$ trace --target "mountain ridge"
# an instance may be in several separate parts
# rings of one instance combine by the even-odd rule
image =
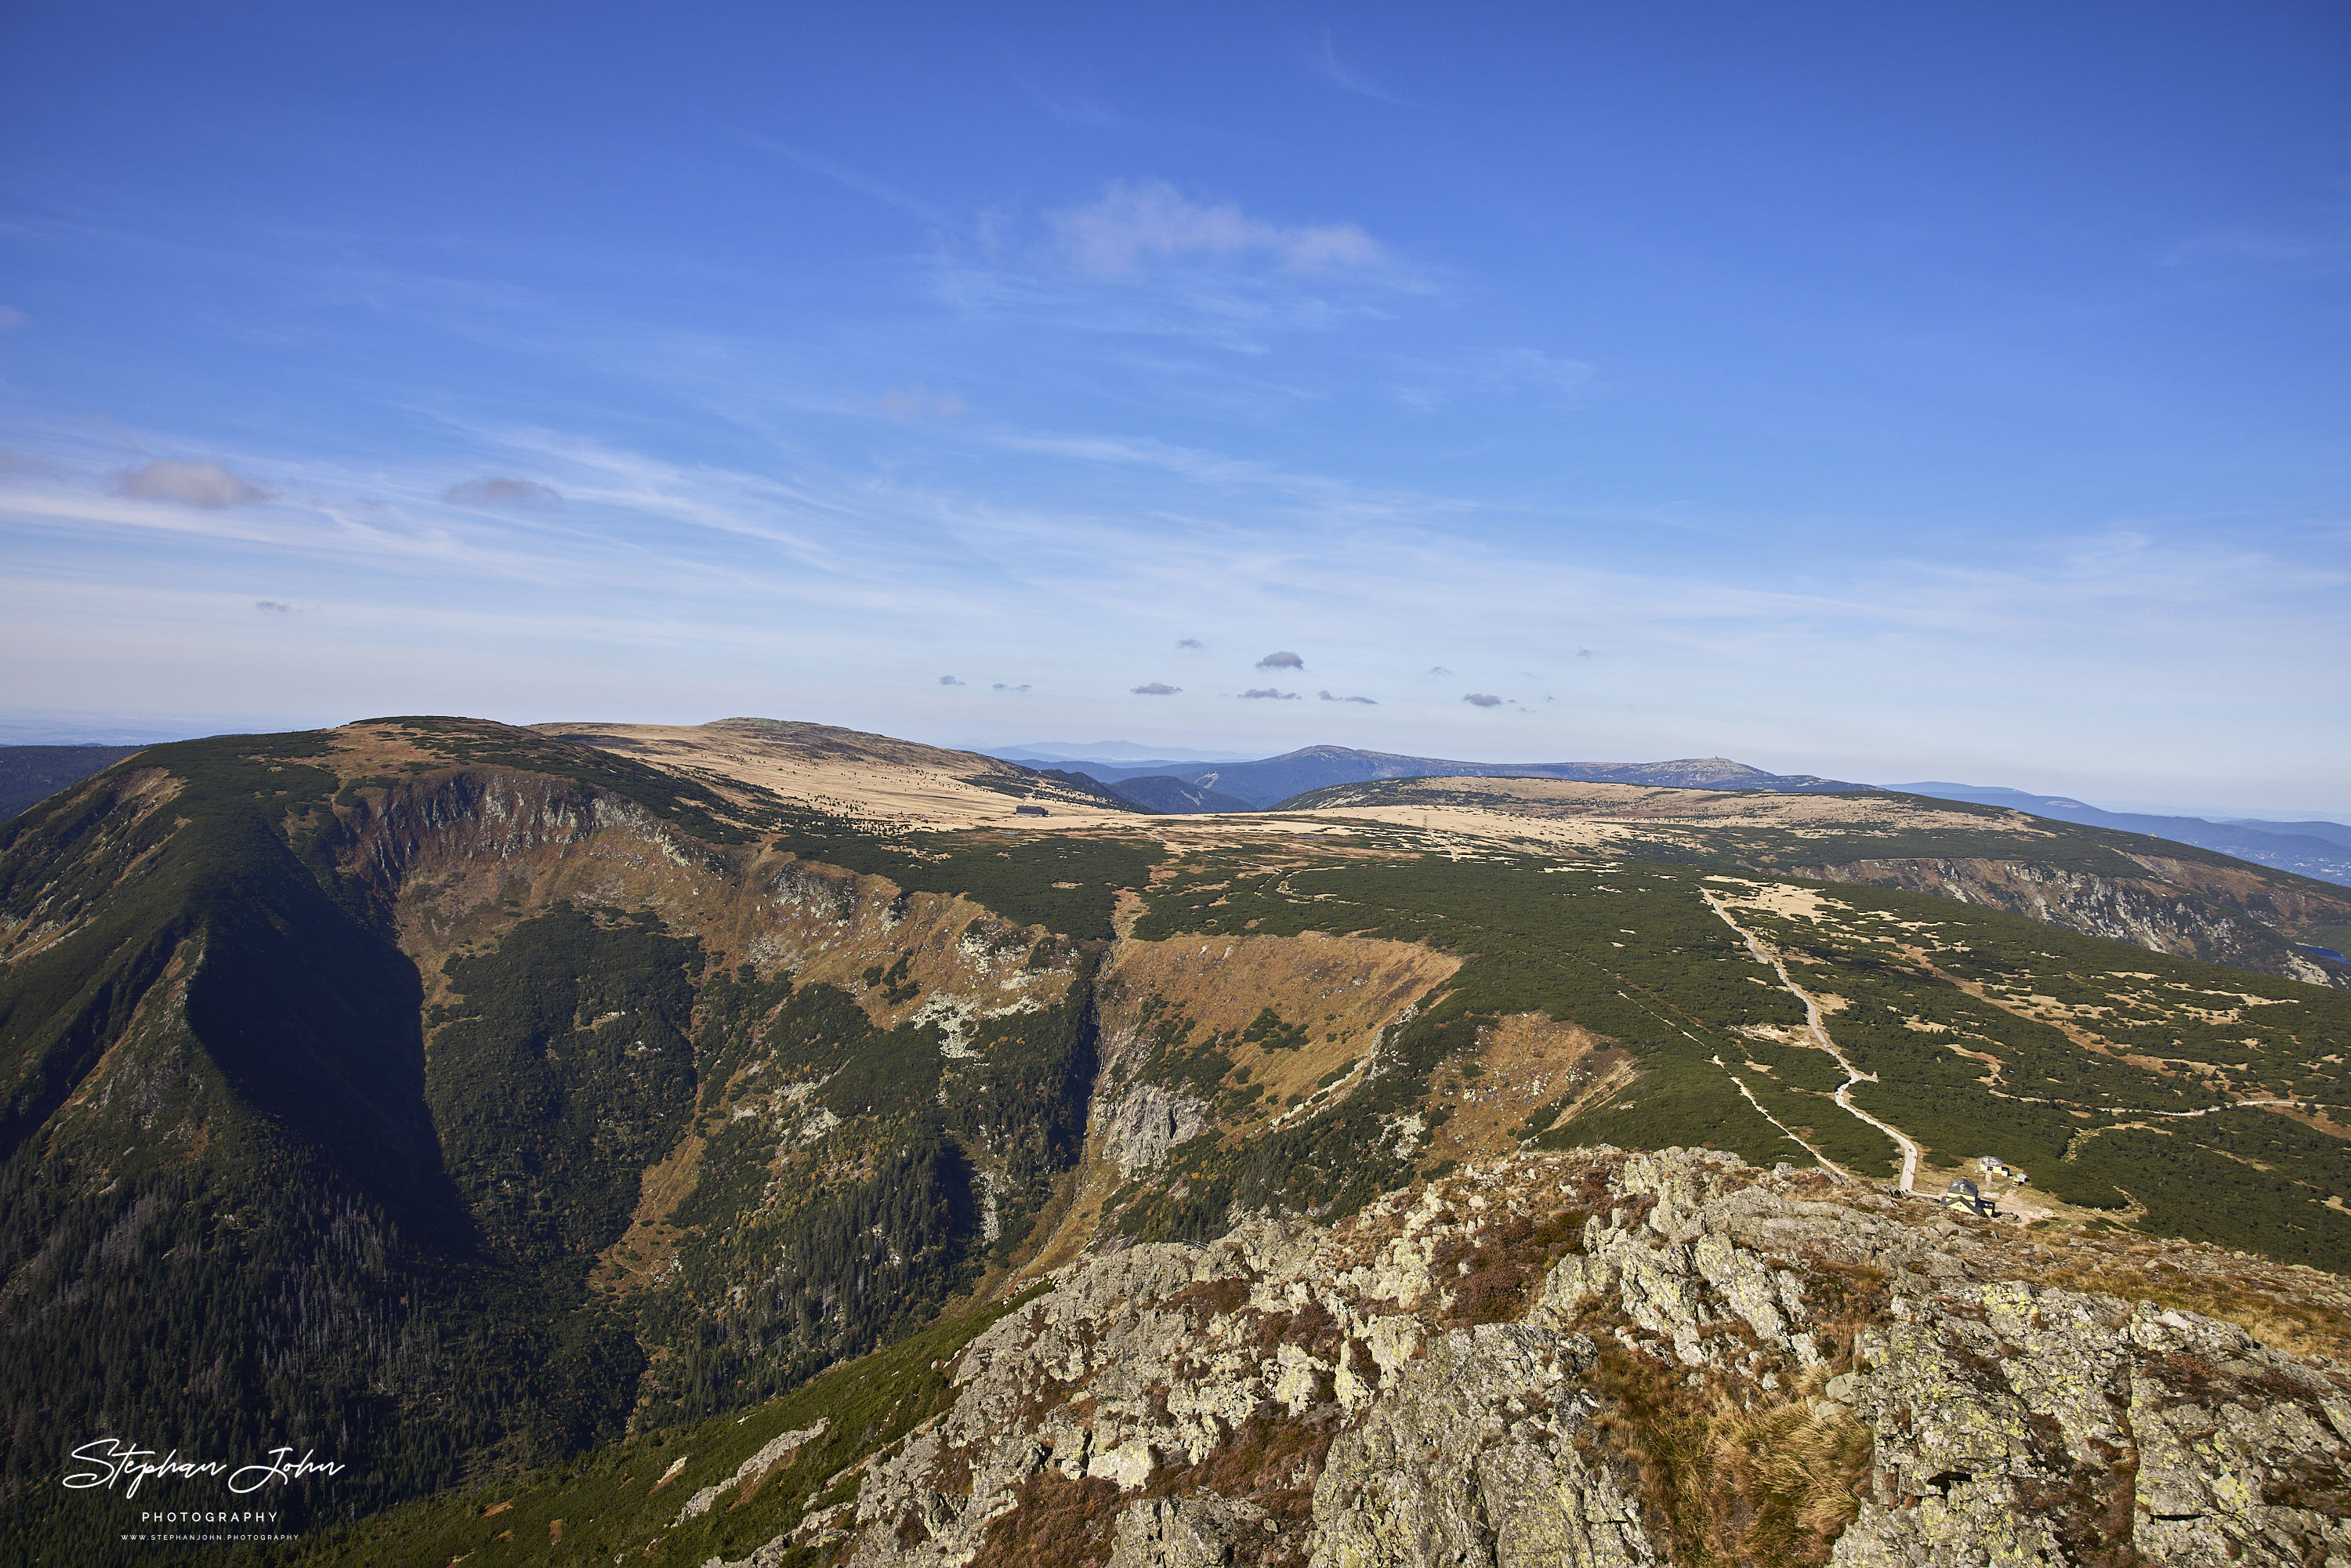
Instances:
[[[1371,751],[1334,746],[1312,746],[1257,761],[1167,768],[1152,766],[1150,772],[1243,800],[1261,809],[1307,791],[1341,784],[1412,777],[1520,777],[1658,785],[1683,788],[1839,792],[1866,789],[1869,786],[1802,775],[1776,775],[1723,758],[1687,758],[1654,763],[1482,763]],[[1113,785],[1143,771],[1097,766],[1079,769]]]
[[[1886,787],[1905,792],[2012,808],[2043,816],[2140,833],[2191,844],[2351,887],[2351,828],[2330,822],[2313,822],[2306,826],[2342,834],[2341,838],[2282,831],[2303,824],[2220,821],[2196,817],[2106,810],[2069,797],[2040,794],[2001,787],[1972,786],[1944,781],[1930,781]]]

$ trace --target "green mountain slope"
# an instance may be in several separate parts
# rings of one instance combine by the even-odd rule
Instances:
[[[1276,810],[1343,814],[1369,808],[1396,811],[1453,808],[1480,812],[1496,822],[1588,820],[1610,824],[1610,852],[1663,861],[1735,867],[1772,875],[1905,888],[2006,909],[2082,932],[2283,976],[2351,987],[2351,967],[2325,956],[2351,928],[2351,894],[2332,883],[2237,859],[2217,851],[2115,829],[2039,818],[2001,807],[1880,791],[1836,798],[1757,792],[1729,809],[1720,795],[1624,791],[1600,799],[1565,798],[1531,780],[1398,779],[1332,787],[1295,796]]]
[[[159,747],[21,819],[0,836],[5,967],[0,973],[0,1384],[11,1418],[0,1469],[10,1537],[96,1562],[120,1521],[53,1484],[73,1443],[163,1433],[188,1452],[257,1452],[281,1442],[340,1456],[350,1474],[284,1500],[294,1525],[570,1454],[640,1422],[735,1406],[917,1327],[1019,1243],[1082,1124],[1090,1034],[1080,945],[960,900],[810,865],[758,831],[789,814],[791,838],[932,881],[967,883],[1054,924],[1107,931],[1108,889],[1074,886],[1071,873],[1149,864],[1114,843],[1043,844],[1014,861],[859,836],[836,823],[539,735],[467,721],[377,720],[340,731]],[[811,981],[765,910],[797,899],[810,943],[870,942],[872,961]],[[1022,1008],[998,1019],[938,989],[994,967],[1015,973]]]
[[[1535,1107],[1518,1131],[1543,1146],[1705,1145],[1763,1164],[1823,1157],[1875,1180],[1896,1177],[1900,1150],[1886,1135],[1834,1102],[1849,1073],[1808,1034],[1802,999],[1747,944],[1751,933],[1787,955],[1798,990],[1835,999],[1824,1028],[1865,1081],[1850,1091],[1855,1104],[1907,1133],[1944,1169],[1990,1153],[2025,1168],[2038,1188],[2068,1204],[2127,1217],[2155,1233],[2193,1236],[2337,1271],[2351,1270],[2351,1218],[2337,1207],[2351,1172],[2342,1133],[2351,1122],[2351,994],[2145,952],[1993,911],[1899,891],[1806,888],[1787,907],[1722,911],[1756,883],[1698,868],[1636,863],[1565,867],[1531,859],[1389,861],[1297,857],[1266,869],[1218,864],[1162,884],[1138,936],[1343,929],[1436,945],[1468,959],[1439,1001],[1397,1033],[1363,1087],[1329,1111],[1295,1117],[1245,1141],[1203,1137],[1176,1152],[1176,1186],[1132,1197],[1121,1222],[1146,1238],[1197,1236],[1220,1228],[1226,1205],[1344,1206],[1401,1180],[1421,1139],[1397,1136],[1405,1115],[1439,1127],[1461,1097],[1446,1094],[1499,1020],[1532,1011],[1583,1028],[1636,1058],[1638,1076],[1596,1099],[1569,1091]]]
[[[2051,1228],[2204,1239],[2324,1270],[2349,1270],[2351,993],[2063,929],[1980,903],[1792,874],[1898,862],[1899,835],[1659,821],[1621,852],[1537,852],[1364,820],[1120,818],[1049,832],[874,831],[754,783],[475,720],[398,717],[306,733],[152,747],[0,829],[0,1531],[59,1560],[109,1562],[132,1502],[57,1487],[63,1455],[100,1437],[219,1455],[314,1448],[347,1469],[270,1499],[292,1528],[322,1530],[449,1490],[486,1499],[532,1472],[537,1499],[501,1552],[625,1548],[627,1531],[585,1536],[563,1487],[650,1489],[678,1443],[732,1462],[833,1410],[862,1409],[749,1515],[665,1529],[705,1556],[772,1538],[779,1510],[831,1498],[838,1469],[922,1420],[931,1361],[1041,1272],[1137,1241],[1205,1241],[1252,1213],[1343,1218],[1385,1191],[1532,1148],[1701,1146],[1893,1185],[1912,1145],[1927,1186],[1986,1153],[2024,1168]],[[398,1525],[309,1538],[364,1556],[371,1542],[481,1542],[480,1515],[417,1504]],[[2043,870],[2124,883],[2153,874],[2133,845],[2042,844]],[[1909,859],[1956,867],[2017,845],[1989,818],[1976,856],[1950,827]],[[887,1409],[841,1383],[842,1363],[893,1368]],[[154,1482],[147,1506],[216,1500],[198,1482]]]

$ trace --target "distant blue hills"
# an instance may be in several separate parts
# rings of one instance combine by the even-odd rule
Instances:
[[[2140,833],[2212,850],[2266,865],[2343,885],[2351,885],[2351,826],[2327,821],[2273,822],[2256,819],[2237,819],[2217,821],[2200,818],[2105,810],[2072,798],[1944,781],[1926,781],[1887,786],[1900,792],[2009,808],[2044,817]]]
[[[2351,886],[2351,826],[2325,821],[2222,820],[2105,810],[2073,798],[1949,781],[1926,781],[1880,786],[1810,776],[1775,774],[1719,757],[1641,764],[1580,763],[1479,763],[1329,747],[1308,747],[1272,758],[1240,760],[1165,747],[1158,757],[1133,742],[1036,744],[987,753],[1008,761],[1082,773],[1144,810],[1168,813],[1263,810],[1312,789],[1374,779],[1424,777],[1537,777],[1675,788],[1813,792],[1877,789],[2013,809],[2038,816],[2139,833],[2197,846],[2330,883]]]
[[[1419,777],[1532,777],[1658,787],[1814,792],[1866,790],[1871,786],[1811,776],[1773,774],[1721,758],[1692,758],[1654,763],[1483,763],[1321,746],[1256,760],[1207,762],[1033,757],[1014,748],[990,754],[1006,760],[1081,772],[1141,804],[1142,793],[1175,800],[1165,787],[1155,782],[1144,789],[1143,780],[1162,780],[1245,803],[1245,809],[1263,810],[1308,791],[1341,784]],[[1241,806],[1153,806],[1151,810],[1234,810]]]

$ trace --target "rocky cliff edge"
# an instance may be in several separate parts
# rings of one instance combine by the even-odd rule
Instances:
[[[960,1354],[952,1407],[863,1464],[852,1500],[811,1512],[746,1561],[766,1566],[808,1548],[851,1568],[1106,1563],[1113,1568],[1366,1568],[1378,1564],[1826,1563],[1844,1565],[2295,1564],[2351,1562],[2351,1373],[2341,1354],[2342,1282],[2217,1249],[2036,1237],[1786,1166],[1768,1174],[1716,1152],[1602,1150],[1516,1158],[1387,1197],[1338,1225],[1258,1218],[1204,1248],[1147,1244],[1072,1263]],[[2210,1303],[2210,1312],[2072,1287],[2105,1271],[2170,1281],[2158,1294]]]

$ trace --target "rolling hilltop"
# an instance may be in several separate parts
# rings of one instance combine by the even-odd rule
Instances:
[[[1339,784],[1422,777],[1528,777],[1705,789],[1854,790],[1868,787],[1807,776],[1774,775],[1720,757],[1643,764],[1588,763],[1486,764],[1317,746],[1256,761],[1165,768],[1157,763],[1123,768],[1085,761],[1075,768],[1117,789],[1148,778],[1170,779],[1265,808],[1301,793]]]
[[[0,1383],[11,1419],[0,1469],[8,1537],[69,1561],[108,1561],[125,1514],[52,1485],[59,1453],[96,1434],[161,1434],[192,1452],[316,1445],[352,1468],[287,1500],[304,1556],[364,1562],[934,1563],[1304,1562],[1380,1518],[1458,1517],[1462,1551],[1488,1551],[1506,1480],[1460,1432],[1524,1421],[1512,1452],[1626,1562],[1802,1561],[1900,1545],[1927,1495],[1964,1531],[1991,1531],[2040,1485],[2071,1559],[2174,1539],[2281,1563],[2289,1539],[2322,1551],[2345,1446],[2322,1416],[2345,1383],[2351,989],[2294,944],[2351,920],[2339,889],[2161,841],[1916,796],[1492,778],[1356,781],[1244,815],[1146,816],[1081,779],[854,732],[754,719],[684,727],[391,717],[322,731],[150,747],[0,828]],[[1912,1429],[1894,1369],[1949,1365],[1982,1407],[2043,1435],[1957,1481]],[[2123,1432],[2032,1406],[2025,1367],[2065,1356],[2150,1412]],[[2252,1511],[2162,1502],[2137,1537],[2129,1488],[2064,1479],[2095,1465],[2217,1498],[2252,1474]],[[1886,1193],[1938,1190],[1990,1154],[2007,1162],[1992,1220]],[[2266,1398],[2216,1458],[2152,1412]],[[2025,1288],[2055,1293],[1989,1351],[1967,1337]],[[1427,1502],[1376,1500],[1386,1472],[1417,1475]]]

